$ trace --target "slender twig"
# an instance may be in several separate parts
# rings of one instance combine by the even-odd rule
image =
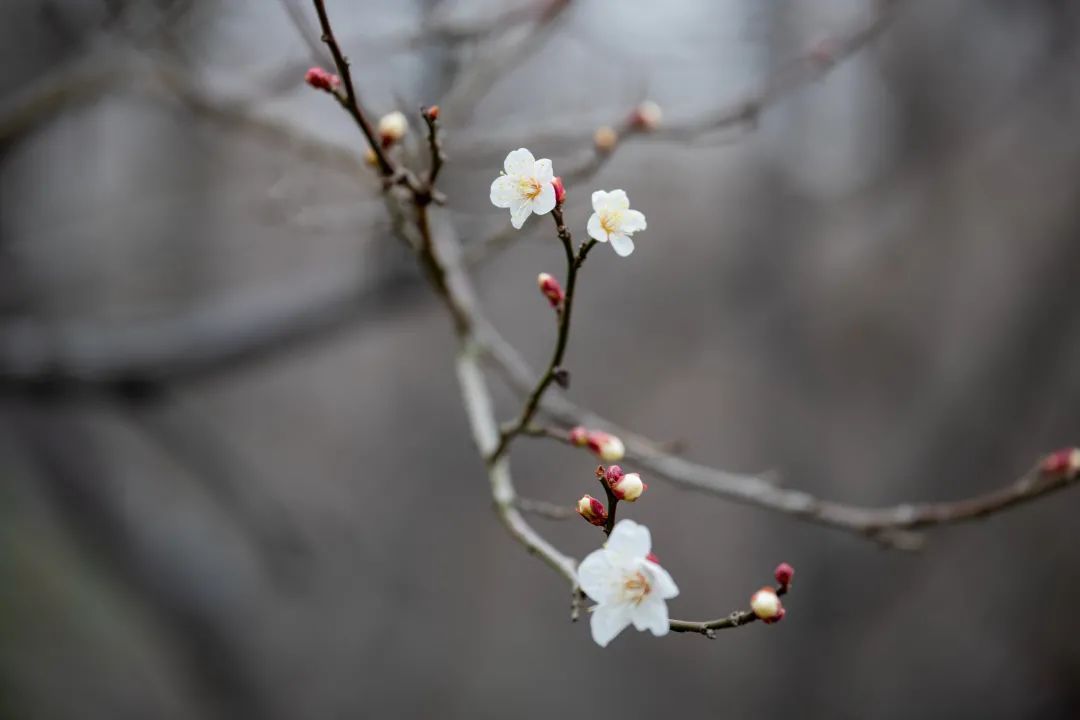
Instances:
[[[353,118],[361,130],[375,156],[380,173],[391,183],[399,182],[414,190],[417,186],[415,179],[408,173],[402,170],[386,152],[361,106],[352,77],[349,63],[336,41],[323,0],[312,0],[319,18],[323,41],[329,48],[341,80],[342,89],[336,89],[332,93],[339,103]]]
[[[428,190],[433,192],[438,175],[444,165],[446,157],[442,144],[438,116],[439,118],[437,105],[436,107],[421,108],[421,115],[428,128],[428,141],[430,160],[430,165],[425,184]]]
[[[605,468],[601,465],[596,472],[596,476],[602,487],[605,493],[607,502],[607,518],[602,528],[605,535],[610,536],[616,523],[617,508],[619,499],[614,493],[606,476]]]
[[[566,520],[579,517],[574,507],[518,496],[515,501],[515,507],[522,512],[553,520]]]
[[[673,619],[669,621],[669,627],[672,632],[683,633],[700,633],[710,639],[715,639],[715,630],[727,629],[739,627],[755,622],[760,618],[751,610],[737,610],[722,618],[704,621],[686,621]],[[775,591],[778,597],[786,594],[788,589],[786,586],[776,586]]]
[[[499,442],[493,453],[488,457],[488,462],[495,462],[505,452],[511,441],[529,425],[538,408],[541,399],[548,388],[555,379],[558,371],[561,367],[569,338],[575,287],[578,273],[589,252],[597,242],[591,238],[582,243],[575,255],[572,236],[565,224],[561,206],[557,205],[551,212],[566,255],[567,269],[565,297],[560,310],[557,341],[550,361],[545,371],[528,397],[518,419],[501,433]]]

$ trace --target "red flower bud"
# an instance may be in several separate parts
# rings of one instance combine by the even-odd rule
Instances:
[[[587,446],[589,433],[583,426],[576,426],[569,431],[568,437],[569,443],[575,446],[582,447]]]
[[[781,563],[775,568],[774,575],[776,580],[780,586],[786,588],[791,582],[793,577],[794,571],[793,567],[787,563]]]
[[[639,104],[630,115],[630,122],[632,126],[647,132],[657,129],[660,125],[662,118],[662,109],[655,101],[647,100]]]
[[[310,86],[314,88],[326,91],[331,91],[340,84],[340,79],[337,75],[332,74],[320,67],[312,67],[305,73],[305,82]]]
[[[565,294],[560,284],[554,277],[547,273],[540,273],[538,276],[538,285],[541,292],[548,300],[553,308],[559,308],[564,300]]]
[[[566,197],[566,192],[561,177],[556,176],[552,180],[552,184],[555,194],[556,205],[562,205]]]
[[[591,524],[597,526],[603,526],[608,518],[608,513],[603,503],[590,495],[586,494],[578,501],[576,509],[579,514],[587,521]]]
[[[610,485],[619,481],[624,475],[624,474],[620,466],[616,465],[612,465],[604,472],[604,477],[608,483]]]
[[[427,107],[422,111],[425,118],[431,121],[434,121],[438,119],[440,115],[440,107],[437,105],[434,105]]]

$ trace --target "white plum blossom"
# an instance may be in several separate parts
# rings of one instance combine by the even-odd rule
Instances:
[[[490,190],[490,200],[497,207],[510,209],[512,226],[519,230],[531,213],[542,215],[551,211],[556,206],[556,191],[552,184],[553,176],[552,162],[548,159],[536,160],[531,152],[523,147],[509,153],[504,162],[504,172],[492,184]]]
[[[631,520],[622,520],[617,523],[604,547],[588,555],[578,567],[578,581],[582,590],[598,604],[592,610],[590,623],[593,639],[603,648],[631,623],[639,631],[648,630],[658,637],[669,632],[669,618],[666,601],[677,596],[679,591],[670,574],[659,565],[647,558],[651,550],[651,537],[648,528]]]
[[[645,217],[641,212],[630,209],[628,197],[623,190],[619,189],[609,192],[597,191],[592,194],[592,203],[594,211],[588,222],[587,229],[589,236],[600,242],[610,242],[616,253],[623,257],[629,256],[634,250],[634,244],[631,237],[635,231],[643,230],[647,227]]]

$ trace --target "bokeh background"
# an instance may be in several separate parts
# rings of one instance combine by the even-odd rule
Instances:
[[[852,536],[678,489],[659,480],[627,514],[652,527],[657,552],[682,588],[673,615],[698,620],[739,608],[782,559],[798,569],[785,622],[702,637],[625,634],[603,651],[569,617],[565,583],[511,541],[495,517],[456,389],[451,326],[396,240],[355,128],[334,103],[301,83],[312,54],[298,29],[315,23],[310,3],[263,0],[5,0],[0,13],[0,716],[7,718],[710,717],[859,718],[1072,718],[1080,715],[1080,551],[1073,535],[1080,496],[1069,490],[978,524],[932,531],[922,553],[891,552]],[[569,187],[568,221],[583,233],[591,189],[623,187],[650,222],[628,261],[598,247],[583,274],[569,358],[573,399],[722,469],[777,472],[785,485],[836,500],[869,505],[965,497],[1014,480],[1043,452],[1080,441],[1080,328],[1074,289],[1080,261],[1080,6],[1068,0],[906,0],[877,41],[816,82],[774,103],[758,123],[675,143],[632,138],[588,184]],[[534,288],[537,271],[561,271],[561,252],[548,223],[534,217],[509,245],[481,249],[509,220],[486,199],[506,151],[524,145],[561,166],[588,151],[593,131],[649,96],[675,124],[733,103],[788,61],[872,18],[876,4],[859,0],[676,0],[660,3],[573,0],[549,22],[536,21],[544,2],[328,0],[329,9],[372,113],[441,103],[451,160],[441,183],[450,200],[435,220],[475,252],[474,276],[492,321],[538,366],[554,341],[550,312]],[[521,441],[512,456],[521,493],[565,504],[593,488],[591,457],[551,443]],[[304,328],[226,362],[199,361],[264,329],[277,317]],[[535,521],[561,547],[580,558],[600,541],[584,522]],[[121,361],[133,357],[150,375],[127,376]],[[509,418],[517,402],[504,391],[499,408]]]

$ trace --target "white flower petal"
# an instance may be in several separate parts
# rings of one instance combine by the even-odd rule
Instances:
[[[512,200],[518,197],[517,184],[509,176],[501,175],[493,181],[490,190],[490,201],[497,207],[502,208],[506,208],[510,207]]]
[[[608,238],[606,233],[601,224],[601,220],[599,214],[594,212],[589,219],[587,226],[588,235],[594,239],[601,242],[607,242]]]
[[[608,604],[597,606],[592,613],[590,623],[593,638],[596,643],[602,647],[606,647],[617,635],[631,623],[631,607],[625,604]]]
[[[627,235],[620,233],[614,233],[610,235],[610,240],[612,247],[619,256],[624,257],[628,256],[634,251],[634,244],[632,239]]]
[[[578,568],[578,583],[581,588],[590,598],[599,603],[612,602],[620,596],[620,591],[623,581],[623,571],[613,561],[612,554],[603,548],[595,551],[582,560]]]
[[[624,210],[624,211],[629,209],[629,201],[626,193],[621,189],[617,189],[608,193],[607,201],[612,208]]]
[[[591,199],[593,210],[599,212],[607,208],[608,206],[608,193],[601,190],[592,192]]]
[[[531,174],[535,179],[541,183],[550,183],[554,176],[551,160],[544,158],[536,161],[532,170]]]
[[[504,169],[507,175],[516,176],[527,176],[531,177],[534,171],[536,160],[530,151],[524,148],[520,148],[509,153],[504,162]]]
[[[624,233],[631,234],[634,232],[646,229],[647,225],[645,217],[640,211],[634,210],[628,210],[624,213],[621,229]]]
[[[531,213],[533,204],[531,200],[523,198],[514,198],[510,206],[512,226],[516,229],[521,229],[521,228]]]
[[[636,558],[643,558],[651,551],[651,536],[648,528],[628,519],[623,519],[616,524],[605,546],[610,552]]]
[[[656,636],[662,636],[667,634],[670,628],[668,611],[666,603],[658,597],[652,596],[632,608],[632,622],[638,631],[649,630]]]
[[[549,182],[543,182],[541,192],[533,201],[533,212],[538,215],[542,215],[547,213],[554,209],[556,202],[555,191],[553,185]]]
[[[652,589],[652,593],[664,600],[670,599],[676,597],[679,593],[678,588],[670,574],[661,566],[651,561],[647,560],[643,562],[650,579],[650,584]]]

